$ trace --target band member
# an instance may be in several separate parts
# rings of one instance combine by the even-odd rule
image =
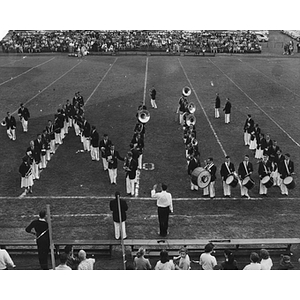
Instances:
[[[61,129],[60,134],[61,142],[64,139],[66,134],[64,125],[65,123],[66,117],[65,113],[63,109],[59,109],[58,108],[57,113],[59,120],[60,129]]]
[[[230,119],[231,109],[232,106],[229,100],[229,98],[226,98],[227,102],[226,101],[225,106],[223,110],[225,113],[225,124],[226,124],[230,123]]]
[[[270,162],[272,162],[272,166],[273,170],[271,174],[271,178],[272,177],[274,181],[273,186],[277,186],[280,187],[282,179],[281,178],[279,173],[279,169],[278,169],[280,164],[284,161],[284,157],[282,154],[281,148],[280,150],[278,146],[277,146],[278,148],[274,157],[273,161]],[[274,147],[272,146],[270,149],[271,149]]]
[[[262,159],[264,150],[266,146],[266,142],[265,135],[262,133],[260,133],[257,138],[257,146],[255,154],[255,158],[258,159]]]
[[[45,159],[47,161],[45,162],[50,161],[51,157],[50,140],[51,142],[50,137],[50,135],[48,134],[46,129],[44,129],[42,135],[42,152],[44,148],[46,151]]]
[[[132,151],[128,152],[126,157],[124,160],[124,165],[123,167],[126,172],[126,189],[127,195],[135,196],[135,183],[137,167],[138,166],[136,161],[132,158]]]
[[[255,124],[254,128],[251,133],[250,136],[250,142],[249,149],[254,151],[256,152],[259,136],[260,138],[261,129],[260,129],[258,124]]]
[[[30,164],[29,158],[30,157],[26,156],[22,158],[22,163],[19,168],[19,172],[21,175],[21,188],[25,188],[25,193],[32,193],[33,180],[32,169],[32,168]]]
[[[81,95],[79,91],[77,93],[78,104],[80,108],[83,108],[84,104],[84,100],[82,95]]]
[[[278,171],[281,177],[280,188],[282,196],[283,195],[288,195],[288,190],[285,184],[284,183],[284,179],[287,177],[295,174],[294,171],[294,165],[293,161],[290,160],[290,154],[288,153],[286,153],[284,157],[284,160],[280,162],[278,167]]]
[[[66,115],[67,119],[68,127],[72,127],[74,115],[75,113],[74,107],[70,102],[68,99],[64,108]]]
[[[108,171],[111,185],[112,184],[117,184],[116,182],[117,176],[117,172],[118,160],[124,161],[124,158],[121,157],[118,151],[115,150],[115,146],[112,144],[111,144],[109,152],[106,154],[108,163]]]
[[[253,172],[253,166],[251,162],[249,160],[249,156],[245,154],[243,162],[240,163],[238,169],[238,175],[241,181],[242,182],[246,177],[250,176]],[[248,188],[242,184],[240,184],[241,194],[241,196],[244,198],[248,198],[249,200],[250,196],[249,198]]]
[[[156,91],[153,85],[152,88],[150,90],[150,96],[151,102],[150,100],[152,108],[157,109],[156,100]]]
[[[140,134],[138,132],[137,135],[136,133],[131,141],[131,144],[133,144],[135,148],[135,149],[139,151],[138,164],[138,168],[141,169],[142,169],[142,160],[144,144],[144,140],[142,139]]]
[[[83,116],[82,131],[82,139],[83,147],[85,151],[90,151],[90,146],[91,128],[90,124]]]
[[[99,161],[100,158],[99,153],[99,133],[97,131],[95,126],[92,126],[91,130],[91,134],[90,138],[91,138],[91,157],[93,161]]]
[[[108,136],[108,134],[105,134],[104,133],[103,138],[100,142],[99,146],[101,151],[101,155],[103,164],[104,171],[108,170],[108,168],[107,155],[106,155],[109,150],[112,143],[109,139]]]
[[[145,124],[141,123],[138,119],[138,123],[136,123],[134,130],[134,134],[135,136],[138,132],[140,134],[142,139],[146,138],[145,137]]]
[[[221,106],[221,102],[220,100],[219,93],[216,93],[215,106],[215,118],[219,118],[220,116],[219,110]]]
[[[62,121],[58,114],[55,114],[54,126],[55,140],[55,144],[61,144],[63,143],[61,137],[61,128],[63,127],[63,123],[60,121]]]
[[[207,196],[209,195],[212,200],[215,196],[215,184],[217,167],[214,165],[213,158],[211,157],[209,157],[206,162],[206,164],[204,168],[209,172],[210,172],[211,178],[210,184],[206,187],[203,190],[203,196]]]
[[[39,179],[39,171],[40,155],[39,151],[35,148],[35,144],[33,140],[31,142],[30,140],[30,145],[27,149],[26,151],[26,155],[29,157],[32,168],[33,179]]]
[[[83,110],[77,107],[74,109],[74,113],[73,124],[76,136],[77,136],[81,135],[81,129],[83,121]]]
[[[250,144],[250,136],[251,134],[254,130],[254,121],[251,116],[252,115],[248,114],[244,126],[244,144],[249,146]]]
[[[270,136],[269,134],[266,134],[265,140],[264,147],[262,147],[263,153],[264,155],[268,155],[268,151],[271,146],[272,146],[273,142],[273,141]]]
[[[262,179],[267,176],[269,176],[271,181],[271,179],[272,165],[270,161],[269,160],[268,155],[264,155],[262,161],[259,162],[258,173],[260,179],[259,194],[265,197],[267,196],[267,187],[263,184]]]
[[[18,110],[18,115],[22,124],[23,130],[25,132],[29,131],[28,130],[28,121],[30,117],[30,114],[28,108],[24,107],[23,102],[22,104],[21,102],[20,107]]]
[[[140,153],[136,148],[137,146],[137,144],[132,144],[131,142],[130,146],[130,150],[132,153],[132,158],[136,161],[138,162],[138,160]]]
[[[200,164],[196,157],[192,154],[189,157],[188,168],[187,172],[190,177],[190,186],[191,190],[198,190],[198,185],[193,183],[192,180],[192,173],[194,170],[195,169],[200,166]]]
[[[277,145],[277,141],[275,140],[273,140],[272,144],[268,147],[267,154],[269,157],[269,161],[274,162],[275,160],[276,155],[278,150],[280,150],[279,146]]]
[[[46,131],[49,136],[50,142],[50,151],[53,155],[54,154],[56,150],[55,149],[55,137],[54,126],[51,120],[48,120],[48,123],[46,127]]]
[[[184,123],[183,116],[186,111],[187,111],[188,101],[187,99],[183,94],[179,100],[179,104],[176,112],[178,114],[179,112],[179,124],[183,125]]]
[[[223,193],[225,197],[229,198],[231,195],[231,186],[226,183],[226,180],[228,176],[234,174],[235,170],[234,164],[230,161],[230,156],[226,156],[225,158],[225,162],[221,165],[220,174],[222,179],[223,185]]]
[[[37,138],[38,139],[34,140],[34,147],[39,155],[39,162],[38,166],[40,170],[42,167],[42,147],[43,145],[42,140],[42,136],[41,134],[37,134]],[[43,153],[46,154],[46,151]]]
[[[11,115],[10,112],[7,112],[7,116],[5,118],[2,122],[1,124],[2,126],[6,126],[7,134],[9,138],[10,139],[14,141],[15,139],[16,141],[16,135],[15,131],[16,127],[16,121],[14,117],[14,116]]]

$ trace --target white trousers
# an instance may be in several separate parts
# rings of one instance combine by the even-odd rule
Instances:
[[[61,135],[61,133],[55,133],[55,143],[58,144],[62,144]]]
[[[263,184],[262,183],[260,179],[259,194],[261,195],[265,194],[266,196],[267,192],[267,187]]]
[[[82,136],[83,147],[85,151],[90,151],[90,139],[85,137],[86,136]]]
[[[244,144],[247,145],[245,146],[250,145],[250,139],[251,135],[246,131],[245,133],[244,131]]]
[[[64,128],[65,127],[61,128],[60,137],[61,135],[61,139],[62,141],[65,137],[65,132]]]
[[[80,127],[79,126],[76,122],[72,123],[74,124],[74,128],[76,136],[80,135]]]
[[[91,151],[91,156],[92,160],[100,161],[99,160],[99,147],[94,147],[92,146],[90,147]]]
[[[152,108],[157,108],[156,101],[152,99],[151,100],[151,104]]]
[[[281,180],[280,188],[282,196],[283,195],[288,195],[288,189],[284,183],[283,184],[283,180]]]
[[[135,179],[129,179],[129,176],[127,176],[126,179],[126,190],[127,194],[131,194],[133,197],[135,193]]]
[[[193,184],[192,180],[190,183],[191,187],[191,190],[198,190],[199,186],[198,188],[198,185]]]
[[[41,163],[40,164],[42,169],[46,168],[46,163],[47,165],[46,159],[46,155],[41,155]]]
[[[230,123],[230,114],[225,114],[225,124],[226,124]]]
[[[120,239],[120,223],[114,222],[115,236],[116,239]],[[125,221],[121,223],[122,225],[121,224],[123,239],[127,237],[126,233],[125,222]]]
[[[138,168],[141,169],[142,169],[142,158],[143,154],[140,154],[138,158]]]
[[[7,134],[9,138],[9,139],[14,140],[16,140],[16,136],[15,129],[7,129]]]
[[[207,187],[203,189],[203,195],[206,196],[204,195],[209,195],[211,199],[212,198],[215,197],[215,181],[211,182],[210,183]]]
[[[219,108],[215,108],[215,118],[219,118],[220,116],[219,112]]]
[[[39,179],[39,164],[37,164],[34,160],[32,164],[32,169],[33,179]]]
[[[273,186],[280,186],[281,184],[282,179],[280,177],[280,173],[279,175],[278,170],[271,172],[271,175],[269,175],[273,178],[274,182]]]
[[[241,191],[241,196],[245,196],[249,197],[248,190],[245,186],[241,185],[241,189],[240,187]]]
[[[102,157],[103,167],[105,171],[108,169],[108,164],[107,159]]]
[[[117,175],[117,169],[108,169],[109,177],[110,179],[110,183],[116,183]]]
[[[183,124],[183,113],[179,111],[179,122],[182,126]]]
[[[27,121],[23,118],[22,117],[21,121],[24,133],[25,132],[29,131],[28,130],[28,119]]]
[[[73,123],[73,119],[69,117],[68,120],[68,127],[72,127]]]
[[[223,181],[223,192],[224,196],[231,196],[231,186],[225,183],[227,182]]]
[[[55,144],[56,140],[54,139],[55,140],[51,140],[50,143],[50,150],[54,155],[55,151]]]
[[[68,133],[69,122],[65,121],[64,122],[64,130],[65,134],[69,134]]]
[[[51,151],[52,150],[48,149],[46,151],[46,160],[49,161],[50,161],[51,157]]]

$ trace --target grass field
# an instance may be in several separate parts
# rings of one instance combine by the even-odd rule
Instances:
[[[151,186],[158,182],[166,182],[174,198],[174,213],[170,219],[170,238],[260,238],[299,237],[299,193],[298,176],[300,137],[299,129],[300,98],[299,75],[299,58],[274,55],[228,55],[212,57],[112,56],[107,57],[89,56],[81,60],[61,55],[0,56],[0,102],[1,118],[5,116],[6,111],[15,112],[22,101],[32,114],[27,135],[22,133],[20,121],[17,125],[17,141],[9,141],[4,128],[0,131],[1,145],[0,237],[18,239],[30,238],[24,232],[24,228],[45,204],[51,204],[54,237],[83,239],[108,239],[113,237],[113,227],[109,209],[109,200],[117,189],[125,196],[125,175],[119,162],[117,187],[110,186],[107,172],[103,172],[101,162],[92,161],[89,153],[76,152],[83,147],[72,129],[41,175],[40,180],[35,181],[32,197],[17,198],[22,193],[18,168],[30,140],[43,130],[48,119],[53,119],[55,111],[68,99],[72,99],[76,91],[80,91],[86,101],[85,112],[87,120],[98,129],[100,135],[107,133],[123,157],[128,150],[135,123],[136,108],[143,100],[146,92],[146,103],[150,108],[149,89],[153,84],[157,91],[158,110],[150,110],[151,118],[146,127],[145,149],[143,162],[153,162],[156,168],[151,171],[141,170],[139,195],[136,199],[126,198],[129,205],[127,228],[129,238],[156,238],[158,228],[155,201],[149,199]],[[243,124],[249,112],[265,133],[270,133],[272,138],[277,140],[284,153],[289,152],[295,164],[296,172],[296,187],[286,200],[281,197],[279,188],[270,188],[267,199],[259,199],[257,165],[252,153],[243,144]],[[188,100],[196,104],[196,127],[202,161],[212,155],[217,167],[216,200],[201,199],[202,191],[195,192],[190,190],[181,128],[175,120],[175,113],[182,88],[187,85],[191,87],[192,93]],[[254,165],[254,179],[257,185],[250,192],[252,200],[241,199],[239,187],[232,190],[233,199],[222,199],[222,189],[219,171],[225,153],[230,155],[237,169],[245,154],[249,154]],[[226,97],[230,98],[233,105],[232,122],[225,126],[223,113],[220,119],[214,120],[214,101],[216,92],[220,93],[221,105],[224,106]]]

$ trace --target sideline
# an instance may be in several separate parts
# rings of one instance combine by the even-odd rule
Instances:
[[[204,114],[214,135],[225,157],[227,155],[225,150],[213,126],[207,115],[206,111],[205,111],[203,106],[192,84],[189,78],[188,77],[186,72],[179,58],[178,59],[178,60],[183,71],[187,80],[188,81],[190,86],[194,93],[198,102],[199,103]]]
[[[35,66],[20,74],[14,77],[12,77],[8,80],[4,81],[5,82],[0,83],[0,87],[1,86],[6,83],[12,81],[12,80],[17,78],[31,71],[36,68],[45,64],[53,60],[54,59],[56,58],[54,57],[50,59],[45,62],[42,63]]]
[[[300,147],[300,145],[297,141],[292,138],[290,134],[283,129],[275,120],[258,105],[253,99],[236,84],[233,80],[210,59],[208,59],[215,67],[237,87],[252,103],[269,118],[273,123],[287,135],[290,139],[291,140],[299,147]]]

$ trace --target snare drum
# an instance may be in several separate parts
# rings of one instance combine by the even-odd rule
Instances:
[[[198,187],[203,188],[207,187],[210,183],[211,177],[210,172],[205,169],[201,167],[198,167],[194,169],[191,175],[191,180],[194,185],[198,185]]]
[[[227,185],[229,185],[233,187],[236,187],[238,183],[238,178],[237,180],[236,176],[232,175],[229,175],[226,179],[226,181],[225,181]]]
[[[272,187],[274,182],[273,178],[269,176],[264,176],[266,177],[263,177],[261,181],[263,185],[265,185],[266,188],[268,188]]]
[[[248,176],[244,178],[242,182],[242,185],[248,189],[249,190],[253,188],[255,184],[255,182]]]
[[[283,179],[283,184],[286,185],[287,188],[290,189],[294,189],[295,187],[295,183],[293,179],[293,177],[289,176]]]

